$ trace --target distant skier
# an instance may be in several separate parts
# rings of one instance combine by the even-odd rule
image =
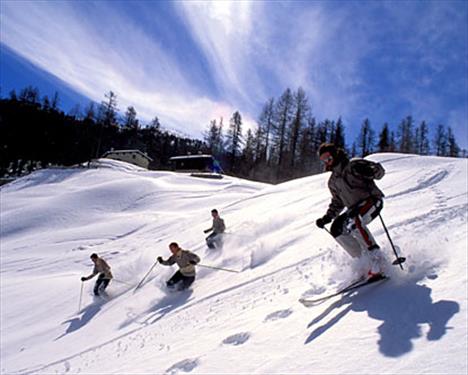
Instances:
[[[181,249],[177,243],[173,242],[168,246],[172,254],[166,261],[160,255],[157,259],[158,262],[163,265],[169,266],[177,263],[179,269],[165,284],[170,288],[177,288],[177,290],[186,290],[195,280],[196,272],[195,265],[200,262],[199,256],[187,250]]]
[[[113,277],[110,267],[104,259],[99,257],[95,252],[90,257],[94,264],[94,268],[92,274],[85,277],[81,277],[82,282],[86,281],[94,277],[99,274],[98,278],[95,284],[94,291],[94,295],[98,296],[101,294],[106,294],[105,291]]]
[[[207,246],[211,249],[222,248],[223,240],[223,234],[225,230],[225,224],[223,219],[219,215],[218,211],[214,208],[211,212],[213,219],[212,227],[208,229],[204,230],[204,233],[212,232],[206,239]]]
[[[383,194],[373,181],[381,179],[384,175],[385,171],[381,164],[363,159],[355,159],[349,160],[344,151],[331,143],[326,143],[321,145],[318,152],[320,160],[325,165],[325,169],[332,172],[327,185],[333,197],[326,213],[323,217],[316,220],[316,225],[320,228],[333,221],[331,228],[331,234],[340,245],[354,258],[367,254],[371,261],[368,277],[374,277],[382,273],[383,259],[379,246],[370,232],[366,225],[378,216],[383,206]],[[346,208],[346,212],[340,214]]]

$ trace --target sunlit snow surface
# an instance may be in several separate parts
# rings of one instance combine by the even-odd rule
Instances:
[[[404,271],[389,265],[390,281],[362,289],[352,296],[338,297],[308,309],[297,302],[300,297],[325,295],[355,279],[366,266],[365,261],[352,261],[325,231],[315,227],[315,220],[324,214],[330,199],[327,184],[328,174],[312,176],[274,186],[227,177],[221,180],[200,179],[170,172],[150,172],[117,161],[102,161],[100,169],[41,170],[1,188],[1,373],[61,374],[66,373],[98,374],[165,373],[169,374],[296,373],[310,374],[409,373],[467,374],[467,178],[467,160],[395,154],[376,154],[369,158],[382,163],[387,173],[378,184],[387,196],[382,214],[393,240],[407,259]],[[200,267],[191,291],[172,294],[165,290],[165,282],[177,268],[156,265],[143,287],[134,293],[134,288],[159,256],[169,257],[168,243],[175,241],[200,255],[203,265],[240,270],[238,274]],[[95,251],[110,263],[115,279],[109,287],[110,301],[94,300],[92,294],[93,280],[86,283],[79,311],[80,277],[91,273],[92,264],[88,256]],[[210,210],[216,207],[227,223],[227,233],[223,251],[206,249],[203,230],[211,226]],[[390,262],[394,255],[379,219],[369,225]]]

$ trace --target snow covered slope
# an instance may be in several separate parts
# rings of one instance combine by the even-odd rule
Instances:
[[[333,291],[356,277],[366,264],[351,260],[324,230],[318,229],[313,222],[325,212],[330,198],[326,183],[329,174],[308,177],[273,186],[227,177],[221,180],[206,180],[169,172],[150,172],[115,161],[107,161],[101,169],[42,170],[1,188],[1,374],[82,373],[86,374],[177,373],[321,373],[429,373],[462,374],[467,373],[467,262],[467,160],[380,153],[369,158],[382,163],[388,173],[378,184],[386,194],[383,216],[393,238],[407,260],[404,271],[390,265],[391,280],[362,289],[349,297],[337,298],[308,309],[297,302],[301,296],[317,296]],[[153,264],[157,256],[169,257],[168,243],[174,241],[200,255],[203,264],[242,271],[233,273],[198,267],[198,277],[190,292],[166,293],[164,283],[176,269],[157,265],[142,288],[134,294],[133,289]],[[108,302],[92,300],[93,281],[86,282],[81,309],[79,310],[80,276],[90,274],[93,266],[88,256],[95,251],[111,264],[115,278],[108,290],[112,297]],[[203,230],[211,226],[210,209],[217,208],[229,227],[223,251],[206,249]],[[379,220],[369,225],[391,262],[393,254]]]

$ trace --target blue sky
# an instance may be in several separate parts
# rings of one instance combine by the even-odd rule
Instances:
[[[29,84],[39,87],[43,95],[59,91],[65,110],[80,102],[84,107],[91,99],[99,103],[110,89],[117,94],[119,107],[123,111],[130,105],[134,105],[141,120],[148,123],[156,114],[165,126],[199,138],[211,119],[223,117],[227,123],[233,112],[239,109],[247,126],[254,126],[263,104],[271,97],[279,97],[287,87],[294,89],[301,86],[306,90],[313,112],[318,120],[343,118],[348,134],[348,142],[353,141],[364,118],[368,117],[377,132],[385,121],[395,128],[402,118],[412,114],[417,124],[424,119],[431,125],[442,123],[453,128],[461,146],[468,149],[468,1],[235,1],[182,1],[174,2],[152,1],[1,1],[1,89],[4,96],[13,88],[19,89]]]

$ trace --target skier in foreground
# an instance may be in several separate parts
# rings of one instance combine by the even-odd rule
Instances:
[[[223,238],[223,234],[225,230],[225,224],[223,219],[219,215],[218,211],[214,208],[211,212],[213,219],[213,223],[211,228],[204,230],[204,233],[212,232],[206,239],[207,246],[211,249],[222,248]]]
[[[106,295],[105,290],[108,286],[110,282],[113,277],[110,267],[104,259],[99,257],[95,252],[90,257],[94,264],[94,268],[92,274],[85,277],[81,277],[82,282],[86,281],[94,277],[98,274],[100,274],[95,284],[94,291],[94,295],[97,296],[101,295]]]
[[[370,268],[367,274],[367,278],[375,278],[383,275],[383,266],[384,260],[379,246],[370,232],[366,225],[378,216],[383,206],[383,193],[375,184],[374,179],[381,179],[385,173],[383,167],[378,163],[362,159],[349,160],[344,151],[331,143],[321,145],[318,152],[320,160],[325,166],[325,170],[332,172],[328,182],[328,186],[333,198],[326,213],[323,217],[316,220],[316,225],[320,228],[333,221],[330,232],[335,239],[348,253],[353,259],[365,254],[370,258]],[[346,212],[340,214],[346,208]]]
[[[195,269],[195,265],[200,262],[199,256],[187,250],[181,249],[177,243],[173,242],[168,246],[172,254],[166,261],[160,255],[157,259],[158,262],[163,265],[169,266],[177,263],[179,269],[166,283],[167,287],[181,291],[187,289],[195,280],[196,271]]]

